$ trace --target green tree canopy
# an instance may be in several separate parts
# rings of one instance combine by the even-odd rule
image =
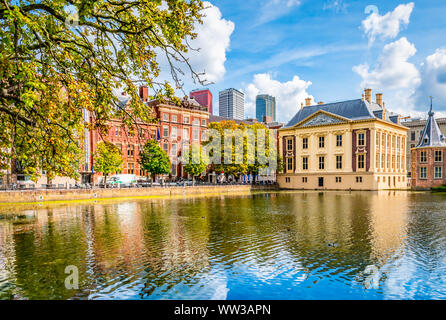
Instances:
[[[185,151],[187,155],[186,159],[183,159],[184,167],[184,171],[189,174],[193,176],[193,180],[195,183],[195,177],[205,172],[209,164],[209,160],[207,156],[204,151],[199,144],[193,144],[189,146],[189,150]]]
[[[281,159],[278,155],[276,148],[271,147],[269,138],[272,133],[269,129],[262,124],[257,123],[250,125],[243,123],[237,125],[234,121],[223,121],[218,123],[210,123],[208,129],[217,131],[221,139],[221,158],[219,164],[211,164],[216,172],[221,172],[238,177],[244,174],[259,174],[262,170],[271,166],[280,169]],[[229,155],[225,155],[225,140],[230,141],[232,147]],[[210,140],[203,143],[204,146],[210,146],[213,138],[211,135]],[[260,152],[258,146],[264,144],[264,153]],[[226,159],[231,159],[231,163],[227,163]],[[213,156],[213,150],[211,150],[211,159]],[[274,165],[269,161],[275,161]]]
[[[116,173],[122,171],[122,166],[123,162],[122,155],[118,147],[113,144],[109,142],[102,142],[98,144],[97,149],[94,155],[94,170],[103,174],[105,178],[104,183],[106,185],[108,175],[112,173]]]
[[[147,142],[139,156],[139,163],[144,171],[151,173],[152,181],[155,181],[157,175],[164,174],[169,174],[171,171],[171,164],[168,156],[165,151],[161,148],[156,140],[152,140]]]
[[[142,83],[148,85],[152,97],[160,99],[167,98],[175,101],[173,88],[167,83],[159,81],[161,56],[168,63],[175,87],[181,87],[182,66],[189,70],[193,79],[201,83],[205,82],[201,75],[193,71],[185,55],[189,52],[188,40],[196,37],[194,26],[201,21],[203,5],[201,0],[88,1],[72,0],[6,0],[0,2],[0,167],[10,167],[11,159],[17,159],[28,173],[36,177],[44,159],[49,157],[54,174],[75,177],[79,166],[79,156],[82,152],[84,129],[97,129],[105,135],[107,129],[106,122],[116,116],[122,119],[126,125],[132,126],[136,119],[150,121],[150,110],[144,106],[137,92],[137,86]],[[129,106],[123,109],[113,91],[119,88],[131,97]],[[88,110],[91,117],[83,117],[83,109]]]

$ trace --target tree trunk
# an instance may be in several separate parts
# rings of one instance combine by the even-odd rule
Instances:
[[[151,179],[152,177],[151,182],[151,187],[153,187],[153,183],[156,182],[156,175],[152,173],[151,175],[152,175]]]
[[[104,187],[106,190],[107,186],[107,175],[104,175]]]
[[[193,175],[192,178],[193,183],[192,186],[195,186],[195,175]]]

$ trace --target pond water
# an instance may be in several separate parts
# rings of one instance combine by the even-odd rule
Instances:
[[[131,200],[90,203],[0,206],[0,299],[293,299],[446,299],[446,195],[425,193],[395,192],[357,192],[274,192],[248,195],[189,198],[169,200]],[[79,290],[66,288],[66,279],[76,275],[77,269]]]

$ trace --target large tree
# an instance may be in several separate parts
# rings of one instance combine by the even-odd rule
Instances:
[[[85,129],[98,129],[104,136],[107,131],[106,123],[112,117],[119,117],[132,128],[136,119],[151,121],[150,112],[143,104],[137,93],[137,86],[142,83],[149,86],[151,97],[174,99],[174,88],[181,87],[182,68],[186,69],[197,82],[204,83],[202,75],[193,71],[186,56],[189,49],[188,40],[195,38],[194,26],[201,21],[203,5],[201,0],[144,0],[140,1],[102,0],[97,1],[61,0],[2,0],[0,4],[0,168],[9,166],[14,158],[26,172],[36,178],[39,173],[36,169],[44,167],[46,161],[55,175],[77,176],[82,150],[82,142]],[[175,87],[159,81],[161,56],[169,67]],[[114,91],[119,88],[132,98],[129,106],[122,108]],[[83,117],[84,108],[91,117]]]
[[[139,155],[139,161],[141,168],[145,171],[150,173],[152,178],[152,182],[156,181],[156,176],[162,174],[169,174],[171,171],[171,164],[169,158],[167,154],[159,145],[157,141],[152,140],[147,142],[142,151]]]
[[[240,177],[240,175],[249,174],[257,175],[262,173],[266,169],[271,168],[276,172],[280,172],[283,166],[283,162],[280,156],[278,156],[277,149],[270,145],[271,142],[276,143],[276,139],[269,140],[272,133],[270,129],[259,123],[248,125],[244,123],[237,124],[233,121],[224,121],[217,123],[210,123],[209,129],[217,133],[221,141],[220,152],[221,156],[220,163],[210,163],[216,172],[222,172],[227,175],[232,175],[236,177]],[[212,135],[210,135],[209,140],[202,144],[210,150],[211,161],[215,162],[214,155],[214,144]],[[225,141],[230,144],[225,149]]]
[[[184,171],[189,174],[192,175],[193,185],[195,185],[195,177],[205,172],[209,164],[209,160],[207,156],[204,151],[199,144],[193,144],[189,146],[189,150],[185,150],[187,156],[183,159],[184,163]]]
[[[123,160],[122,155],[118,147],[113,144],[109,142],[100,142],[94,155],[94,165],[93,167],[94,171],[102,173],[104,176],[104,182],[105,188],[107,185],[107,179],[108,175],[112,173],[116,173],[122,171]]]

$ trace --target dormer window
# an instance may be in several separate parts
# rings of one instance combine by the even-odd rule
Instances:
[[[424,144],[428,144],[428,140],[429,142],[428,138],[425,138],[424,140]]]

